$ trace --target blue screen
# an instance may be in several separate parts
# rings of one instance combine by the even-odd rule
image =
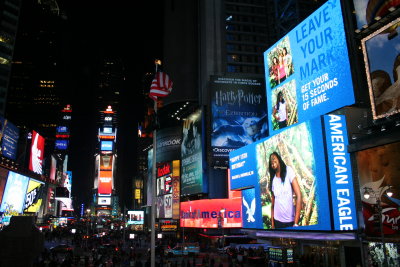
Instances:
[[[329,115],[324,116],[327,147],[327,151],[330,179],[334,225],[335,230],[357,230],[357,221],[353,181],[352,176],[352,171],[350,155],[347,151],[348,142],[347,131],[345,116],[337,115]]]
[[[12,211],[16,212],[21,213],[24,206],[24,202],[27,189],[29,181],[28,177],[10,171],[4,193],[1,205],[0,211],[5,212],[12,212]]]
[[[66,150],[68,147],[68,140],[56,140],[55,143],[55,148],[58,150]]]
[[[298,227],[284,227],[293,230],[331,230],[330,209],[328,194],[327,175],[325,163],[323,137],[321,118],[317,118],[285,129],[279,133],[254,143],[230,152],[231,189],[244,189],[243,196],[251,209],[250,201],[255,200],[253,217],[244,215],[243,227],[263,229],[277,229],[272,223],[273,218],[272,213],[272,198],[278,195],[272,186],[274,180],[279,181],[279,178],[271,177],[270,167],[272,154],[277,153],[285,165],[288,173],[292,174],[287,181],[296,180],[300,188],[300,195],[289,202],[293,204],[297,198],[302,202],[290,208],[290,214],[294,214],[297,206],[300,216]],[[243,201],[243,213],[248,212]],[[252,191],[246,188],[254,189],[254,197]]]
[[[340,2],[339,0],[330,0],[297,26],[273,46],[264,52],[267,100],[270,134],[275,131],[279,131],[288,126],[296,124],[327,113],[347,105],[351,105],[355,102],[344,27]]]
[[[3,134],[1,141],[1,149],[2,155],[10,159],[11,159],[15,160],[16,158],[18,143],[19,135],[19,128],[6,119],[4,120],[2,117],[2,125],[4,125]]]
[[[101,151],[112,151],[113,147],[113,141],[101,141]]]

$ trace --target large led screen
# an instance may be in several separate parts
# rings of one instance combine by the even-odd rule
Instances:
[[[199,109],[188,117],[187,117],[183,124],[183,135],[181,149],[182,160],[181,165],[181,195],[188,195],[202,193],[206,192],[206,184],[205,177],[203,174],[203,149],[202,145],[203,143],[202,110]]]
[[[234,151],[230,153],[231,189],[239,189],[254,188],[254,191],[243,191],[243,204],[247,215],[244,227],[263,229],[276,229],[284,228],[296,230],[330,230],[331,226],[327,179],[324,152],[322,126],[321,120],[318,118],[286,129],[278,134]]]
[[[242,227],[242,221],[241,198],[236,198],[234,199],[208,199],[184,202],[181,202],[180,223],[181,227],[206,228],[238,228]]]
[[[353,181],[352,169],[350,156],[347,150],[348,142],[346,119],[344,115],[328,115],[324,117],[326,144],[326,150],[330,180],[330,186],[332,198],[332,214],[334,225],[334,230],[353,230],[357,229],[357,211],[355,205],[355,199]]]
[[[30,179],[29,182],[25,198],[24,211],[25,212],[39,212],[40,209],[43,201],[44,193],[45,189],[45,185],[43,182],[32,179]]]
[[[297,26],[273,46],[264,52],[268,116],[270,135],[288,126],[296,124],[327,113],[355,102],[345,33],[340,2],[336,0],[330,0]]]
[[[99,175],[98,184],[98,194],[101,195],[111,195],[113,186],[113,182],[112,179],[113,175],[112,171],[100,171]]]
[[[396,114],[400,112],[400,60],[399,37],[391,39],[389,36],[391,31],[398,32],[398,25],[400,22],[400,17],[365,38],[361,41],[368,84],[373,118],[377,119]]]
[[[138,210],[132,210],[128,211],[128,224],[144,224],[144,211]]]
[[[157,163],[175,160],[180,158],[182,137],[182,127],[169,127],[171,128],[166,128],[158,130],[156,135],[157,139]]]
[[[44,152],[45,139],[41,136],[35,131],[32,131],[32,138],[31,149],[29,165],[29,169],[35,173],[40,174],[44,173],[43,172],[42,165],[43,164]]]
[[[213,165],[226,167],[228,163],[229,152],[268,136],[268,129],[264,79],[239,77],[212,76],[210,81],[211,87],[211,137],[212,157],[215,159]]]
[[[19,134],[19,128],[17,127],[9,121],[0,116],[0,133],[1,149],[1,153],[3,156],[13,160],[17,159],[16,158],[18,144]]]
[[[0,211],[9,214],[18,213],[22,213],[24,206],[24,202],[27,189],[29,181],[29,178],[14,172],[10,171],[8,177],[1,205]]]
[[[399,233],[400,203],[400,183],[398,177],[400,177],[400,142],[394,143],[363,150],[356,153],[358,175],[360,186],[360,191],[362,202],[364,222],[367,235],[380,236],[381,232],[379,223],[374,215],[379,213],[378,203],[380,202],[382,209],[382,222],[384,234],[388,236],[397,234]],[[393,194],[390,198],[386,193],[390,186]],[[364,193],[369,189],[370,198],[365,198]]]

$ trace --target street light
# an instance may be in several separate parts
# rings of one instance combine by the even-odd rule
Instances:
[[[386,246],[384,236],[383,222],[383,218],[381,202],[381,198],[384,193],[389,197],[393,196],[392,186],[385,186],[376,191],[369,187],[365,187],[364,189],[364,193],[363,195],[365,199],[374,198],[376,201],[376,205],[378,210],[378,214],[379,224],[381,235],[381,241],[383,249],[384,259],[383,266],[389,266],[387,265],[387,261]]]
[[[224,218],[225,208],[221,208],[220,213],[220,226],[222,229],[222,250],[224,247],[224,226],[223,228],[224,224]]]

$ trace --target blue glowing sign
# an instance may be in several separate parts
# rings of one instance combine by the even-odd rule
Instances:
[[[18,144],[19,134],[19,128],[6,119],[2,117],[0,117],[0,121],[1,127],[0,131],[1,135],[0,137],[1,145],[1,151],[2,155],[10,159],[15,160],[16,158]]]
[[[66,150],[68,147],[68,140],[58,139],[56,140],[55,141],[55,149],[60,150]]]
[[[330,208],[328,194],[327,176],[324,155],[324,146],[321,140],[323,135],[321,119],[317,118],[310,121],[289,127],[275,135],[230,152],[229,158],[231,174],[231,189],[244,189],[243,196],[249,206],[248,210],[243,200],[243,214],[248,211],[254,212],[253,216],[244,216],[243,227],[263,229],[275,229],[283,227],[293,230],[331,230]],[[272,163],[272,158],[280,156],[280,166],[286,166],[285,182],[273,172]],[[272,205],[273,197],[275,201],[274,218],[272,214]],[[278,201],[278,195],[282,200],[282,195],[288,196],[284,202]],[[278,226],[277,221],[288,223],[284,226]],[[254,197],[250,191],[246,188],[254,188]],[[288,226],[289,223],[296,223],[300,226]],[[254,208],[250,205],[255,198]],[[300,190],[296,192],[296,184]],[[281,216],[286,213],[290,216]],[[301,214],[298,218],[296,213]],[[271,163],[271,171],[269,167]]]
[[[29,178],[14,172],[10,171],[8,177],[1,205],[0,211],[7,213],[14,213],[12,212],[22,213],[24,206],[24,202],[29,181]]]
[[[113,149],[113,141],[101,141],[101,151],[112,151]]]
[[[339,0],[330,0],[297,26],[273,46],[264,52],[267,99],[270,132],[279,131],[283,128],[327,113],[347,105],[352,105],[355,101],[343,20],[340,2]]]
[[[347,149],[348,142],[346,122],[344,116],[334,115],[324,116],[327,147],[327,151],[330,179],[334,225],[335,230],[353,230],[357,229],[357,222],[354,191],[352,176],[351,160]]]

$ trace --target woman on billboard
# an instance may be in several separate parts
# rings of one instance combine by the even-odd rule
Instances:
[[[277,152],[272,152],[269,158],[269,167],[270,179],[269,188],[272,193],[271,217],[272,229],[289,227],[298,226],[299,221],[302,201],[302,197],[299,185],[293,169],[284,163],[281,157]],[[293,196],[293,195],[295,195],[295,202]]]
[[[273,116],[276,120],[278,123],[279,128],[277,129],[281,129],[287,126],[287,118],[288,114],[287,105],[284,98],[283,99],[283,95],[282,91],[280,91],[277,96],[277,99],[276,104],[273,109]]]

